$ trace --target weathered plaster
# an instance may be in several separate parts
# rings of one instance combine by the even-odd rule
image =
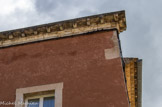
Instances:
[[[105,58],[109,60],[110,59],[119,58],[120,56],[120,51],[119,44],[117,36],[117,31],[114,30],[113,33],[113,35],[111,39],[113,41],[114,45],[113,47],[109,49],[105,49]]]

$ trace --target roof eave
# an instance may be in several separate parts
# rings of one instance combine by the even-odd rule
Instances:
[[[107,13],[90,16],[80,18],[69,20],[52,23],[35,26],[24,28],[13,30],[8,31],[0,32],[0,47],[12,46],[13,45],[27,43],[37,41],[50,39],[64,37],[81,34],[90,32],[103,30],[112,29],[117,29],[119,33],[125,31],[126,29],[126,24],[125,11],[119,11],[117,12]]]

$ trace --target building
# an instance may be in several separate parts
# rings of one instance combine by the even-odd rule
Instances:
[[[126,30],[126,24],[125,11],[120,11],[118,12],[108,13],[91,16],[69,20],[36,26],[25,28],[2,32],[0,32],[0,85],[1,83],[0,92],[0,107],[28,107],[26,106],[33,107],[131,107],[141,107],[141,99],[142,75],[141,60],[134,58],[123,58],[120,43],[119,34],[125,30]],[[14,102],[16,104],[10,104]]]

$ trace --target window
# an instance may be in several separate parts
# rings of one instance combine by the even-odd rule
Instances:
[[[15,107],[62,107],[62,95],[63,83],[54,83],[56,84],[52,84],[37,86],[29,87],[25,88],[21,88],[16,90],[16,103]]]
[[[39,105],[39,99],[31,99],[27,100],[26,104],[28,104],[24,106],[28,107],[39,107],[40,103]]]
[[[48,94],[46,95],[36,96],[30,97],[26,97],[25,100],[25,107],[55,107],[55,101],[54,94]]]

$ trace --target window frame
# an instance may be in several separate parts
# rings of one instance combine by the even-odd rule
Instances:
[[[23,88],[16,89],[16,96],[15,107],[25,107],[25,95],[28,94],[40,92],[47,92],[53,90],[54,90],[53,96],[55,97],[55,107],[62,107],[62,94],[63,86],[63,82],[61,83],[57,83],[44,85],[36,86],[31,87]]]

